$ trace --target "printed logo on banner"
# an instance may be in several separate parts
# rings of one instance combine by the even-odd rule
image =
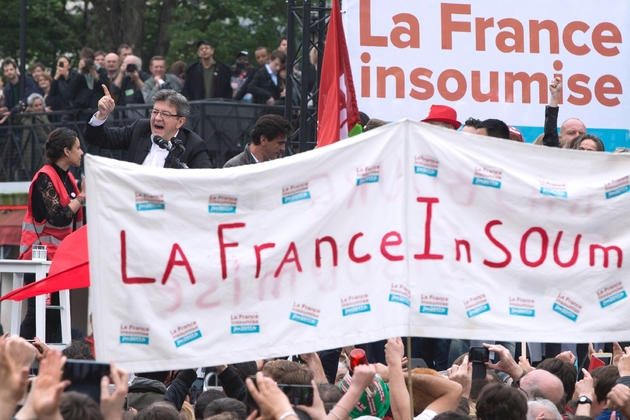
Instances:
[[[552,309],[556,312],[572,321],[577,321],[578,316],[583,306],[560,292],[554,304]]]
[[[174,340],[174,345],[178,348],[186,344],[203,337],[197,325],[196,321],[192,321],[192,322],[182,325],[176,327],[170,330],[170,332]]]
[[[448,315],[448,297],[439,296],[431,295],[432,294],[426,295],[422,294],[421,297],[421,304],[419,312],[422,313],[440,315]]]
[[[237,197],[230,196],[224,195],[210,195],[209,199],[208,212],[211,213],[235,213],[237,206]]]
[[[530,299],[518,297],[509,297],[509,311],[510,315],[531,317],[535,316],[535,299]]]
[[[604,308],[627,297],[627,295],[623,287],[622,282],[618,282],[610,286],[607,286],[597,291],[597,296],[599,300],[601,308]]]
[[[405,286],[401,284],[392,284],[389,296],[389,301],[403,304],[403,305],[410,306],[410,298],[411,294],[409,289]]]
[[[567,188],[566,190],[566,184],[562,183],[557,183],[541,180],[539,180],[540,186],[540,193],[544,195],[561,198],[568,198]]]
[[[374,166],[369,166],[356,169],[357,175],[356,185],[358,186],[362,184],[371,183],[375,183],[379,182],[380,174],[380,165],[372,165]]]
[[[286,204],[311,198],[310,192],[308,188],[308,182],[282,187],[282,201],[283,205]]]
[[[498,168],[494,168],[484,167],[479,166],[475,168],[473,183],[475,185],[490,187],[499,189],[500,187],[501,189],[502,170]]]
[[[259,333],[260,331],[259,318],[257,313],[240,313],[236,314],[230,314],[231,324],[231,334],[236,334]]]
[[[625,177],[605,183],[605,191],[606,199],[610,199],[626,193],[630,190],[630,176],[625,176]]]
[[[148,194],[137,192],[135,193],[136,207],[137,211],[158,210],[165,210],[165,204],[163,194]]]
[[[471,318],[486,312],[490,311],[490,306],[486,298],[485,293],[477,296],[469,298],[464,301],[466,312],[469,318]]]
[[[297,322],[316,327],[318,323],[321,311],[318,309],[307,305],[294,302],[290,315],[289,319]]]
[[[146,326],[135,325],[129,324],[121,324],[120,329],[120,344],[138,344],[149,345],[149,337],[150,327]]]
[[[437,177],[438,173],[438,168],[439,162],[436,158],[425,156],[420,155],[414,157],[414,170],[415,174],[419,174],[426,175],[432,177]]]
[[[342,311],[343,316],[347,316],[359,313],[367,312],[371,311],[368,294],[364,294],[360,295],[350,296],[341,299]]]

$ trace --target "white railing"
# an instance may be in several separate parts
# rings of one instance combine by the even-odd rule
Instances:
[[[0,259],[0,291],[2,296],[24,285],[24,274],[29,273],[35,274],[36,282],[44,279],[47,275],[51,262],[47,261],[20,260]],[[36,296],[36,336],[46,343],[46,308],[60,310],[62,341],[67,346],[71,341],[70,305],[69,290],[59,292],[60,301],[59,306],[46,306],[46,295]],[[7,301],[0,302],[0,321],[5,329],[9,326],[11,335],[18,334],[22,320],[22,312],[23,302]]]

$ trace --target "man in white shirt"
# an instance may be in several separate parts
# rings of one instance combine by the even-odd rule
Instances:
[[[148,166],[178,168],[177,159],[191,168],[210,168],[211,164],[207,145],[198,135],[183,126],[189,113],[189,104],[185,97],[179,93],[168,89],[161,90],[153,97],[154,103],[150,119],[140,119],[128,126],[122,127],[105,127],[104,125],[110,113],[114,110],[115,104],[107,88],[104,87],[105,94],[98,103],[98,110],[88,121],[83,132],[83,136],[88,143],[102,148],[128,151],[128,161]],[[176,147],[174,139],[181,140],[181,147]]]

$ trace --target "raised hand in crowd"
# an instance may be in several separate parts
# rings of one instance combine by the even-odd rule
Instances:
[[[499,363],[486,362],[487,367],[507,374],[514,380],[518,380],[524,373],[524,371],[516,362],[508,349],[501,345],[495,344],[487,344],[485,343],[482,345],[499,356]]]
[[[630,389],[627,385],[621,384],[616,384],[612,389],[607,395],[607,408],[612,410],[616,410],[621,412],[625,418],[630,418]]]
[[[401,337],[394,339],[388,339],[385,348],[386,361],[388,365],[388,375],[390,391],[390,400],[391,408],[394,419],[399,420],[407,420],[410,418],[409,397],[405,381],[404,374],[401,363],[404,353],[404,348]]]
[[[305,364],[313,371],[315,383],[319,384],[328,382],[319,356],[315,351],[311,353],[301,354],[300,357]]]
[[[594,353],[599,352],[597,353],[601,353],[604,351],[601,349],[595,350],[593,343],[589,343],[587,352],[589,360],[591,359]]]
[[[626,347],[625,349],[625,353],[624,353],[619,357],[617,366],[618,368],[620,377],[629,376],[630,376],[630,347]]]
[[[310,406],[297,405],[296,408],[306,413],[310,416],[312,420],[326,420],[327,416],[324,404],[320,396],[316,381],[311,379],[311,384],[313,388],[313,404]],[[335,420],[334,419],[327,419],[329,420]]]
[[[7,420],[12,419],[18,402],[24,398],[27,388],[29,370],[28,366],[24,366],[24,360],[19,360],[14,357],[14,349],[23,348],[21,341],[29,345],[25,340],[15,337],[13,342],[10,345],[5,334],[0,339],[0,376],[2,383],[0,387],[0,420]]]
[[[35,337],[33,342],[32,344],[33,346],[37,351],[36,357],[38,361],[40,361],[44,358],[45,358],[47,354],[50,349],[45,342],[41,341],[38,337]]]
[[[531,366],[530,362],[529,361],[526,357],[520,356],[519,355],[519,360],[518,364],[520,368],[521,367],[524,372],[528,372],[528,373],[534,370],[535,368]]]
[[[350,411],[352,411],[354,407],[361,397],[366,388],[372,384],[376,373],[376,367],[371,364],[369,365],[359,365],[354,368],[352,377],[352,381],[348,390],[345,394],[330,411],[326,420],[346,420],[349,416]],[[390,389],[390,399],[391,395],[391,386]]]
[[[447,374],[449,379],[460,384],[462,387],[462,397],[469,398],[472,385],[472,364],[469,360],[468,354],[466,354],[460,366],[455,364],[451,368],[447,369]]]
[[[102,85],[104,92],[104,96],[99,99],[98,104],[98,111],[96,115],[96,119],[103,120],[107,119],[108,115],[114,110],[115,106],[115,102],[112,97],[108,89],[105,85]]]
[[[616,366],[617,366],[618,363],[620,358],[624,355],[624,351],[621,347],[618,342],[613,342],[613,349],[612,354],[613,352],[613,357],[612,364]]]
[[[577,382],[575,386],[574,399],[577,399],[583,396],[587,397],[592,401],[596,400],[596,397],[594,387],[594,382],[592,377],[586,369],[581,369],[584,375],[583,379]],[[578,404],[575,414],[577,416],[581,415],[584,416],[590,416],[591,404]]]
[[[571,364],[573,365],[574,364],[576,360],[576,356],[569,350],[567,350],[557,355],[556,358],[566,361]]]
[[[103,376],[101,383],[101,391],[100,408],[105,420],[117,420],[121,419],[123,412],[123,405],[128,392],[129,373],[122,369],[116,366],[113,360],[110,364],[110,376]],[[110,394],[109,389],[109,384],[114,384],[115,386],[114,392]]]
[[[21,366],[28,369],[36,359],[37,350],[28,342],[17,335],[6,337],[6,349],[10,357],[17,362]]]
[[[63,366],[65,365],[66,359],[58,350],[51,349],[40,363],[39,372],[33,384],[29,398],[33,412],[38,420],[56,420],[62,418],[59,410],[63,391],[70,383],[70,381],[62,381]]]
[[[298,418],[291,405],[287,396],[280,389],[273,379],[266,377],[259,371],[256,375],[256,384],[249,378],[246,379],[246,383],[249,393],[259,406],[259,417],[253,414],[254,418],[258,418],[262,420],[284,420],[290,417],[292,418],[288,420],[294,420]],[[253,417],[250,415],[250,419]]]
[[[562,81],[558,76],[552,80],[550,84],[549,83],[550,98],[549,107],[558,107],[559,100],[562,92]]]

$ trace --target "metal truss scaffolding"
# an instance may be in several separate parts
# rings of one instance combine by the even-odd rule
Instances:
[[[288,0],[287,39],[287,78],[285,112],[285,117],[290,121],[294,121],[294,133],[288,140],[287,153],[300,152],[312,149],[316,145],[317,123],[317,102],[319,91],[319,71],[322,63],[325,35],[327,30],[330,8],[326,6],[326,0],[302,0],[298,6],[295,0]],[[317,51],[317,67],[313,66],[310,61],[310,53],[313,48]]]

